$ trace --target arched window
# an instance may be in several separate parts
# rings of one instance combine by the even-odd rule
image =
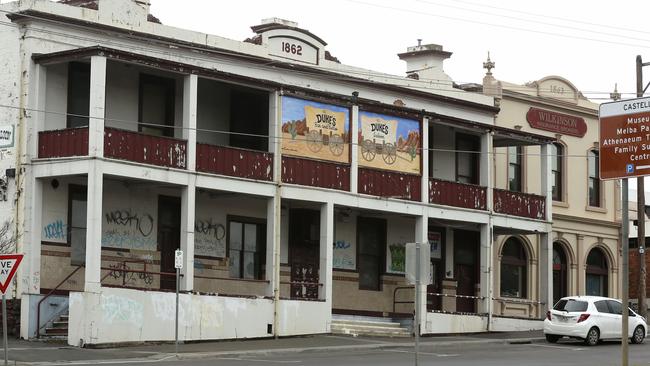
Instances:
[[[552,176],[552,196],[553,200],[558,201],[563,201],[563,158],[565,153],[563,145],[558,143],[554,143],[550,145],[551,158],[550,156],[552,166],[551,170]]]
[[[525,298],[527,296],[526,292],[527,272],[527,258],[523,244],[518,238],[510,237],[504,244],[501,255],[500,274],[500,290],[501,296]]]
[[[554,304],[561,298],[567,296],[567,262],[565,252],[560,243],[556,242],[553,245],[553,298]]]
[[[597,150],[590,150],[588,153],[588,198],[589,206],[596,207],[601,207],[600,179],[599,174],[599,155]]]
[[[586,295],[603,296],[608,296],[607,292],[608,282],[608,268],[606,258],[604,252],[598,248],[594,248],[590,252],[587,258],[586,279]]]

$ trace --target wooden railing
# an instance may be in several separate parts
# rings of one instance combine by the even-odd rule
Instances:
[[[494,205],[493,209],[497,213],[507,214],[541,220],[545,219],[546,215],[546,200],[544,196],[498,189],[493,189],[493,195]]]
[[[83,127],[79,128],[73,128],[57,130],[41,131],[38,134],[39,138],[38,142],[39,146],[38,153],[38,158],[52,158],[78,156],[87,156],[89,151],[88,142],[88,127]]]
[[[447,181],[429,178],[429,203],[465,208],[483,210],[487,210],[487,188],[482,186]]]
[[[197,144],[196,161],[196,170],[198,171],[250,179],[270,181],[273,179],[273,153],[236,148],[204,144]]]
[[[186,157],[187,141],[168,137],[156,136],[107,127],[104,132],[104,156],[108,158],[112,158],[159,166],[182,169],[186,169]]]
[[[421,176],[373,169],[358,168],[358,192],[362,194],[367,194],[371,195],[409,200],[414,201],[420,201],[421,197]]]
[[[334,189],[346,191],[350,191],[350,167],[346,165],[330,162],[282,156],[282,182],[287,183]]]

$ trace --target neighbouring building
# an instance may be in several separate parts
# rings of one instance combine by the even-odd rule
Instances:
[[[33,0],[1,4],[0,9],[10,23],[0,35],[4,70],[0,85],[0,129],[11,132],[13,144],[1,145],[0,164],[7,185],[0,211],[18,234],[17,251],[26,254],[11,296],[20,302],[20,337],[32,338],[60,331],[71,345],[173,340],[175,304],[175,249],[182,249],[179,337],[183,340],[227,339],[329,333],[339,320],[365,316],[407,320],[413,312],[413,288],[405,282],[405,243],[430,241],[433,285],[416,289],[424,293],[421,334],[472,332],[539,327],[552,294],[554,239],[565,252],[567,293],[579,293],[598,285],[615,294],[617,262],[612,184],[604,183],[599,207],[586,207],[586,187],[569,184],[571,177],[587,180],[587,159],[573,165],[571,158],[554,166],[558,147],[579,149],[584,156],[595,141],[591,126],[586,138],[562,136],[523,126],[528,104],[582,117],[591,125],[595,114],[569,83],[562,81],[576,103],[537,96],[533,86],[528,93],[503,91],[500,116],[493,96],[459,90],[441,68],[451,53],[436,45],[417,45],[398,56],[408,64],[405,78],[344,65],[327,51],[325,41],[293,22],[272,18],[252,28],[254,36],[244,42],[166,26],[150,15],[146,0]],[[505,190],[506,157],[492,152],[524,148],[537,158],[522,165],[522,188]],[[591,251],[598,251],[605,262],[597,279],[590,276]],[[552,176],[562,177],[558,204],[552,202]],[[563,222],[551,230],[551,211],[557,209]],[[67,315],[67,330],[52,323]]]
[[[553,213],[551,251],[546,250],[547,243],[532,235],[499,233],[495,240],[494,260],[500,264],[495,268],[494,287],[500,297],[495,303],[496,313],[505,316],[519,316],[536,310],[537,291],[543,291],[545,283],[552,284],[553,303],[566,295],[591,295],[619,297],[620,293],[620,192],[619,181],[601,181],[599,175],[599,149],[598,104],[591,102],[567,79],[557,76],[550,76],[522,85],[512,84],[495,79],[490,70],[496,65],[489,58],[484,64],[487,72],[482,85],[464,85],[462,89],[478,91],[495,97],[500,109],[496,119],[496,125],[522,131],[542,134],[552,139],[550,172]],[[540,177],[540,149],[536,146],[510,146],[494,149],[494,176],[495,206],[499,199],[538,191],[545,177]],[[552,273],[540,272],[539,265],[546,260],[552,262]]]

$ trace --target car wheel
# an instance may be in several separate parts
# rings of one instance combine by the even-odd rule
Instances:
[[[599,331],[596,327],[592,327],[588,332],[586,337],[584,340],[585,344],[589,346],[594,346],[598,344],[599,338]]]
[[[631,341],[634,344],[639,344],[643,343],[645,336],[645,330],[642,326],[638,325],[635,329],[632,336]]]
[[[549,334],[547,334],[545,335],[547,342],[552,343],[556,343],[561,337],[561,336]]]

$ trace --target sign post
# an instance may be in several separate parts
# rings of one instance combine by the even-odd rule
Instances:
[[[601,179],[622,179],[622,228],[621,232],[622,260],[622,345],[622,366],[628,366],[628,333],[629,277],[629,258],[628,177],[642,177],[650,175],[650,97],[634,99],[601,104],[600,109],[599,170]]]
[[[415,366],[418,366],[419,358],[420,313],[421,301],[420,285],[429,285],[431,281],[430,272],[430,245],[427,241],[426,243],[406,243],[406,261],[405,265],[406,275],[408,282],[415,285],[414,316],[414,322],[413,326],[415,339]]]
[[[4,365],[8,366],[8,347],[7,324],[6,297],[6,292],[23,258],[23,254],[8,254],[6,255],[0,255],[0,291],[2,294],[2,322],[3,336],[4,358]]]
[[[175,258],[176,280],[176,297],[175,320],[175,351],[178,356],[178,345],[179,343],[178,338],[178,330],[179,308],[179,297],[180,275],[180,271],[183,267],[183,251],[178,249],[175,252]]]

